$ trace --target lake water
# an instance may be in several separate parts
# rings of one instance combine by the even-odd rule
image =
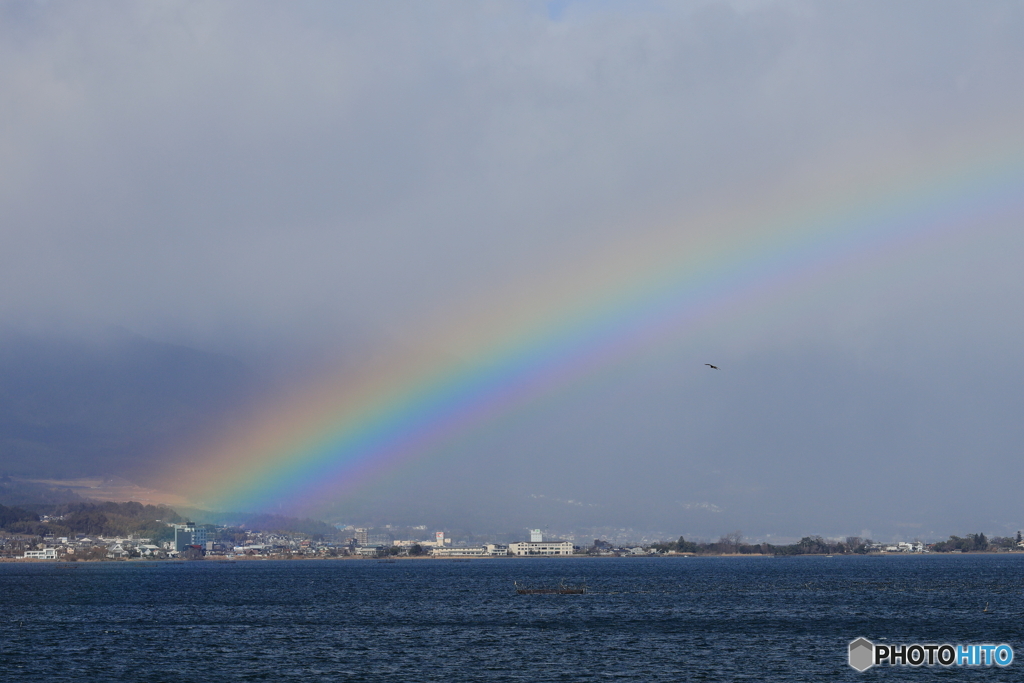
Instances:
[[[0,563],[0,681],[200,681],[225,680],[399,681],[798,681],[890,679],[923,681],[932,679],[1024,681],[1024,555],[966,555],[893,557],[505,559],[468,561],[282,561],[111,563]],[[860,674],[847,665],[847,644],[860,635],[878,643],[1009,643],[1016,660],[1006,668],[879,667]],[[533,584],[587,582],[587,595],[516,595],[515,581]]]

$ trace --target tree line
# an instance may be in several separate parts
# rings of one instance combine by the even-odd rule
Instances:
[[[864,554],[870,552],[874,541],[856,536],[850,536],[843,540],[831,540],[816,536],[806,536],[795,544],[779,545],[767,543],[744,543],[741,531],[737,531],[720,537],[716,542],[701,542],[687,541],[681,535],[678,540],[652,544],[652,548],[661,552],[716,555],[723,554],[778,555],[834,554]],[[989,552],[1017,548],[1022,539],[1021,531],[1015,536],[987,538],[983,533],[968,534],[964,537],[952,536],[947,540],[928,545],[929,550],[936,552]]]
[[[671,552],[714,555],[726,554],[767,555],[841,554],[855,553],[862,554],[869,552],[870,539],[852,536],[842,541],[824,539],[820,536],[805,536],[797,543],[785,545],[766,543],[744,543],[742,533],[738,531],[720,537],[716,542],[703,542],[687,541],[681,535],[678,540],[652,544],[651,547],[661,552]]]
[[[964,537],[951,535],[948,540],[932,544],[931,549],[936,552],[982,552],[1016,548],[1023,538],[1019,530],[1015,537],[994,537],[989,539],[982,533],[968,534]]]

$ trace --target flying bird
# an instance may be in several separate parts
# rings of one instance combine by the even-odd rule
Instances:
[[[711,364],[705,363],[705,365],[706,365],[712,369],[718,370],[719,368],[716,366]]]

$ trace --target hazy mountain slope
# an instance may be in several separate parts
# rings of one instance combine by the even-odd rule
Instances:
[[[179,346],[156,342],[120,330],[87,337],[48,337],[7,331],[0,335],[0,471],[16,475],[46,477],[108,476],[117,474],[129,477],[145,476],[155,459],[181,439],[198,430],[246,396],[255,384],[248,368],[235,359]]]

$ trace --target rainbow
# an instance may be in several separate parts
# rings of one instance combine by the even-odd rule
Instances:
[[[992,145],[972,145],[895,165],[879,177],[839,183],[841,189],[809,198],[782,194],[753,208],[724,212],[643,234],[525,291],[481,303],[479,314],[455,313],[412,352],[396,353],[356,373],[340,373],[319,382],[203,448],[201,462],[178,474],[191,498],[206,507],[225,510],[294,509],[347,494],[410,461],[438,453],[446,443],[552,391],[701,326],[714,325],[758,297],[786,295],[835,272],[944,235],[962,233],[981,223],[1017,214],[1024,206],[1024,147],[1002,140]]]

